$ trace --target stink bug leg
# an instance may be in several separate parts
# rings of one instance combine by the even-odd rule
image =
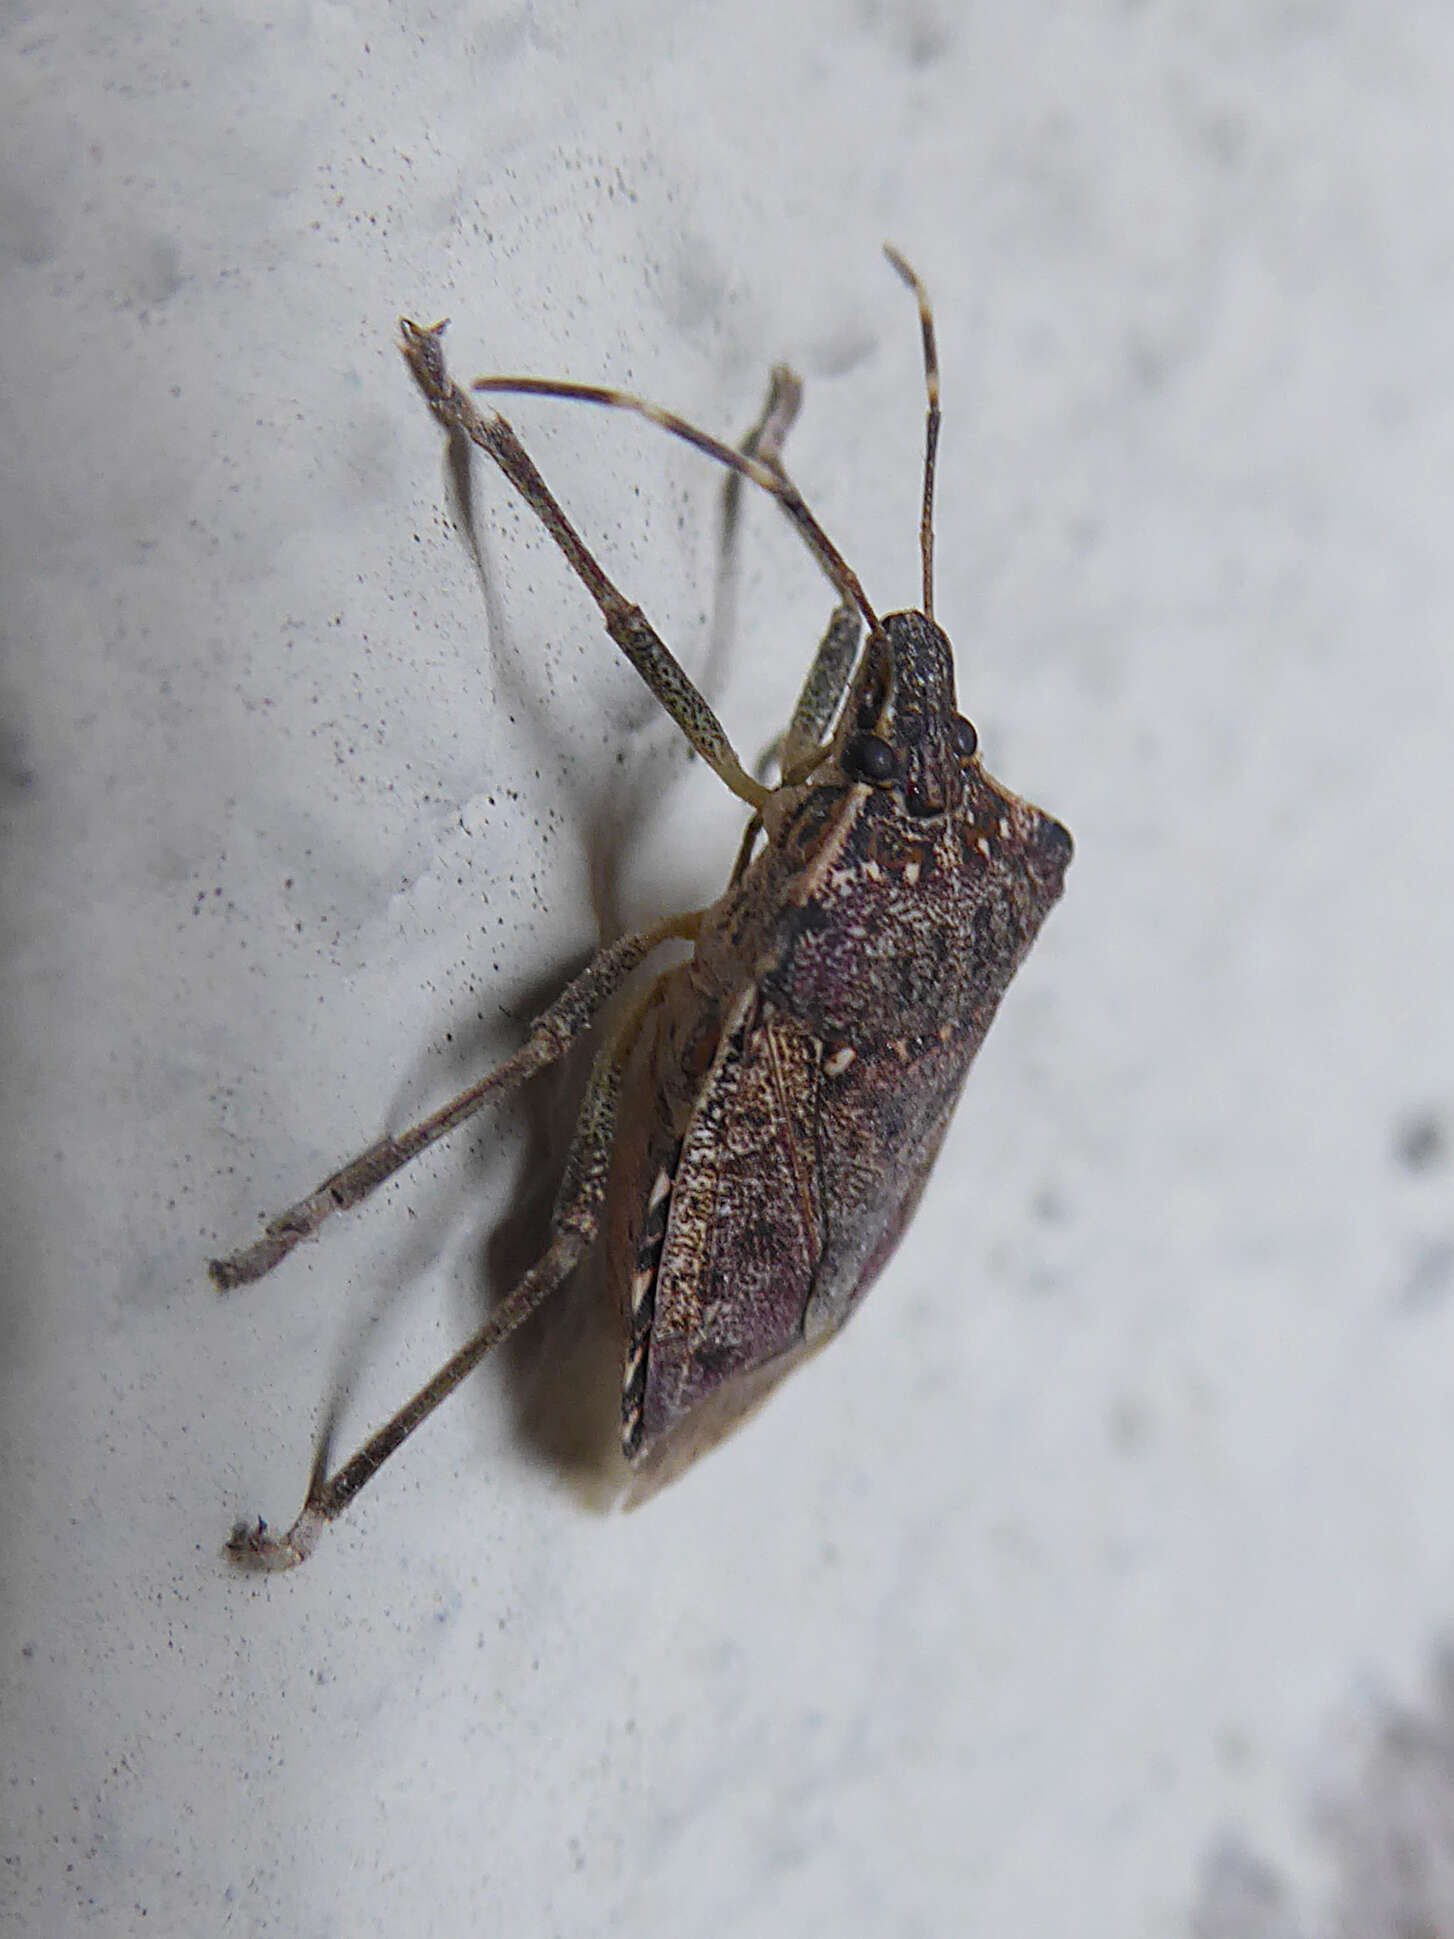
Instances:
[[[607,631],[697,752],[753,812],[726,890],[709,909],[668,920],[606,949],[535,1024],[517,1055],[408,1133],[382,1140],[270,1223],[255,1244],[210,1268],[224,1290],[263,1275],[334,1212],[359,1202],[415,1154],[567,1050],[659,943],[685,939],[693,951],[629,1002],[596,1059],[558,1196],[546,1251],[470,1341],[336,1472],[321,1448],[303,1510],[287,1535],[240,1527],[230,1552],[253,1567],[287,1568],[481,1359],[560,1285],[599,1234],[626,1335],[621,1441],[643,1497],[737,1425],[789,1370],[842,1326],[894,1250],[918,1202],[970,1065],[1008,984],[1061,891],[1073,844],[1064,827],[993,780],[980,764],[976,731],[957,711],[951,646],[933,618],[933,485],[940,417],[938,365],[931,306],[915,273],[893,250],[886,253],[919,302],[928,406],[920,531],[923,609],[878,618],[857,578],[786,475],[781,448],[801,395],[796,377],[777,369],[760,420],[737,449],[641,399],[595,386],[511,376],[479,379],[474,391],[568,398],[637,412],[729,468],[728,547],[741,478],[775,497],[839,597],[776,754],[781,780],[770,787],[745,771],[711,708],[639,608],[627,601],[583,542],[505,420],[449,379],[439,326],[401,325],[404,355],[427,401],[452,438],[480,447],[520,491],[598,607]]]
[[[596,1234],[610,1159],[622,1072],[642,1012],[639,1003],[630,1008],[595,1060],[552,1216],[548,1249],[477,1332],[426,1385],[336,1472],[328,1474],[329,1434],[320,1448],[303,1509],[289,1531],[274,1536],[261,1520],[235,1528],[228,1549],[237,1560],[258,1568],[281,1569],[305,1560],[318,1536],[392,1453],[474,1368],[566,1279]],[[421,1151],[565,1053],[587,1030],[602,1007],[655,948],[671,938],[693,939],[700,916],[678,916],[605,949],[535,1022],[522,1049],[475,1085],[399,1137],[385,1137],[271,1222],[253,1246],[209,1266],[213,1283],[224,1292],[264,1276],[330,1215],[360,1202]]]

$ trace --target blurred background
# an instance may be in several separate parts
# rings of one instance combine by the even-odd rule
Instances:
[[[4,644],[0,754],[4,822],[3,1713],[9,1754],[0,1906],[16,1932],[995,1934],[1005,1939],[1354,1939],[1454,1933],[1454,1482],[1454,547],[1454,19],[1440,6],[1116,4],[381,5],[198,9],[163,4],[8,8],[0,34]],[[619,1346],[591,1275],[421,1433],[294,1576],[238,1577],[220,1555],[235,1517],[295,1513],[325,1408],[344,1395],[343,1452],[446,1356],[529,1253],[570,1106],[567,1082],[480,1122],[258,1287],[219,1299],[204,1268],[348,1155],[484,1070],[608,931],[711,896],[726,878],[742,815],[663,725],[529,513],[477,471],[471,549],[437,432],[396,354],[396,317],[449,317],[452,366],[625,384],[735,439],[784,359],[807,384],[788,466],[881,611],[915,603],[923,395],[914,309],[879,254],[891,239],[934,293],[944,382],[937,605],[991,772],[1066,820],[1078,843],[1066,895],[1001,1011],[913,1230],[856,1323],[743,1433],[638,1514],[608,1513],[583,1456],[616,1405]],[[525,400],[508,414],[599,556],[702,681],[747,760],[781,729],[832,599],[770,505],[745,502],[737,586],[723,587],[721,476],[637,421]]]

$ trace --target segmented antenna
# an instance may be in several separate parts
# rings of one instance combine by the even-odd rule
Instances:
[[[635,413],[705,454],[731,471],[744,476],[776,499],[841,598],[858,609],[872,634],[882,632],[880,622],[858,578],[822,528],[775,456],[770,462],[726,444],[674,414],[635,395],[604,386],[517,376],[494,376],[476,379],[469,387],[476,392],[553,397],[584,402]]]
[[[923,578],[923,611],[926,617],[933,619],[933,500],[936,460],[941,417],[939,372],[933,314],[927,291],[918,275],[894,247],[885,243],[884,253],[891,266],[916,296],[920,316],[927,401],[926,446],[921,523],[921,551]]]

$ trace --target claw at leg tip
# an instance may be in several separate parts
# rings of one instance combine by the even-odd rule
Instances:
[[[225,1553],[234,1564],[246,1570],[256,1572],[277,1572],[295,1567],[307,1559],[324,1523],[324,1518],[312,1509],[305,1508],[291,1529],[281,1536],[272,1535],[264,1518],[236,1524],[226,1545]]]

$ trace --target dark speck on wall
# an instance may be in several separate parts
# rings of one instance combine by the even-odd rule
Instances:
[[[1394,1151],[1397,1162],[1408,1171],[1418,1173],[1435,1170],[1447,1162],[1449,1151],[1448,1135],[1438,1114],[1430,1110],[1422,1109],[1408,1113],[1398,1125],[1395,1132]]]

